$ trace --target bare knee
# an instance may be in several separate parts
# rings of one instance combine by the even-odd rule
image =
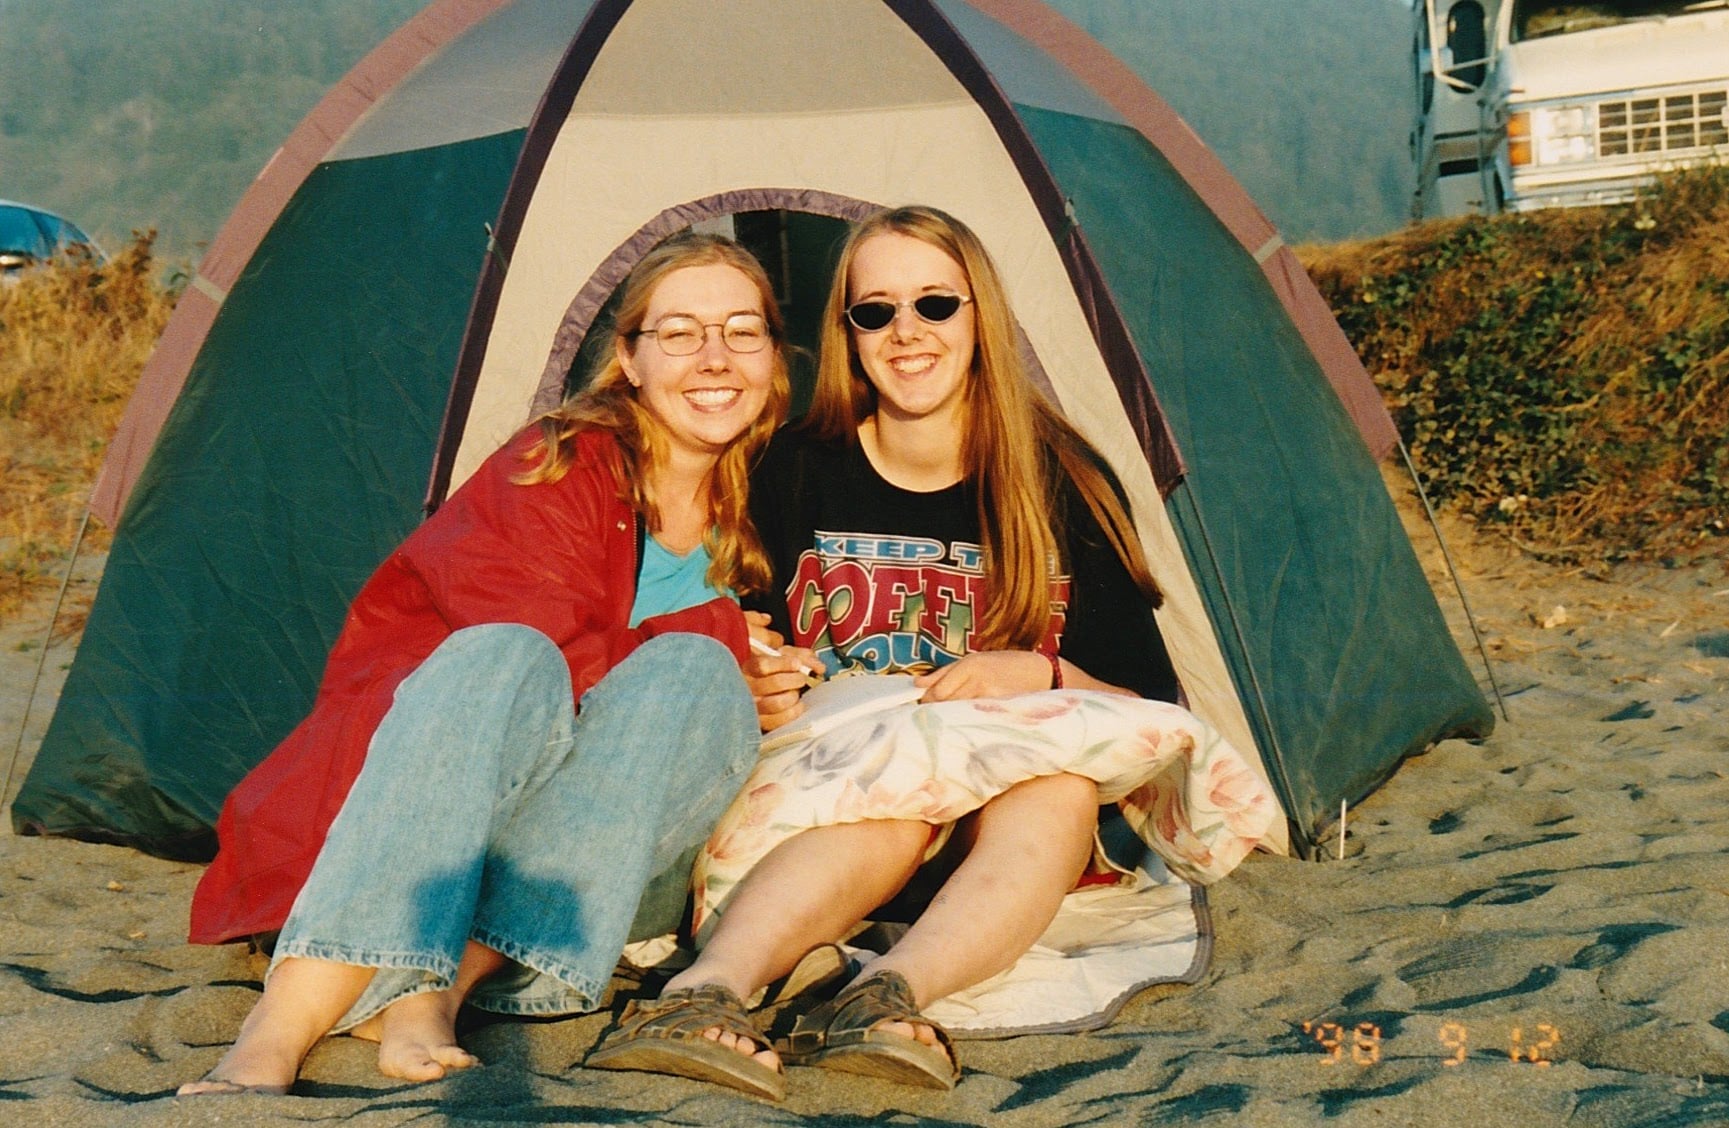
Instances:
[[[1060,869],[1072,869],[1077,876],[1091,855],[1098,814],[1098,789],[1092,780],[1067,772],[1023,781],[990,801],[978,813],[974,839],[997,843],[1000,848],[1012,849],[1016,843],[1039,855],[1057,860]]]
[[[979,823],[987,825],[992,822],[1036,820],[1052,831],[1073,830],[1090,838],[1097,821],[1098,791],[1096,782],[1068,772],[1024,780],[988,802],[979,813]]]
[[[1095,820],[1099,801],[1097,784],[1089,778],[1071,773],[1060,773],[1025,781],[1014,789],[1026,788],[1036,794],[1039,802],[1053,807],[1060,806],[1070,813],[1090,821]]]

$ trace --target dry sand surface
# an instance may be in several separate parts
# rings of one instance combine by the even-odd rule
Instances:
[[[608,1024],[606,1017],[484,1026],[469,1038],[487,1066],[424,1086],[380,1078],[368,1044],[341,1037],[314,1050],[295,1096],[174,1099],[174,1088],[213,1064],[257,994],[257,968],[241,947],[199,948],[182,943],[188,899],[200,869],[123,849],[59,840],[0,838],[0,1125],[405,1124],[1227,1124],[1672,1126],[1729,1123],[1729,570],[1721,559],[1672,569],[1557,570],[1457,532],[1453,541],[1510,715],[1485,743],[1447,742],[1409,763],[1351,813],[1343,860],[1306,862],[1258,856],[1210,892],[1219,943],[1202,984],[1144,993],[1108,1029],[1086,1036],[1041,1036],[963,1046],[964,1075],[955,1093],[941,1096],[814,1070],[793,1070],[788,1103],[772,1107],[689,1081],[573,1069]],[[47,612],[43,607],[0,637],[0,726],[9,756]],[[29,762],[76,639],[52,649],[23,748]],[[1443,586],[1440,597],[1464,645],[1472,645],[1456,596]]]

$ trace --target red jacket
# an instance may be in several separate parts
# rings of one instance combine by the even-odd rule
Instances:
[[[360,769],[374,731],[392,703],[395,688],[451,633],[466,626],[505,622],[533,626],[555,641],[567,658],[576,699],[647,639],[671,632],[702,633],[722,641],[741,661],[748,653],[748,632],[738,605],[723,598],[627,627],[637,582],[637,515],[619,495],[614,472],[621,456],[610,432],[590,430],[577,437],[571,470],[557,482],[523,486],[509,480],[527,466],[520,456],[539,434],[531,427],[489,458],[437,513],[409,536],[369,579],[350,608],[309,716],[228,795],[218,822],[219,853],[197,886],[192,903],[190,940],[212,944],[281,927],[321,848],[327,831]]]

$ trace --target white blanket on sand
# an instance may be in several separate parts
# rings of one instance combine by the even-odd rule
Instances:
[[[1157,982],[1195,982],[1207,967],[1211,934],[1200,886],[1224,876],[1269,834],[1280,808],[1261,776],[1215,730],[1178,705],[1095,692],[1057,689],[1010,698],[893,705],[766,751],[694,867],[695,921],[699,946],[725,911],[727,898],[751,867],[782,841],[807,828],[874,818],[907,819],[949,825],[1022,780],[1065,771],[1095,780],[1102,803],[1119,806],[1124,840],[1099,849],[1099,864],[1120,870],[1118,882],[1076,889],[1035,947],[1006,972],[927,1008],[927,1014],[962,1036],[987,1037],[1104,1025],[1133,993]]]

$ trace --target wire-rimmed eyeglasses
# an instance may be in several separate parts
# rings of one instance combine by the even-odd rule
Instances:
[[[756,353],[767,346],[773,335],[765,317],[754,313],[735,313],[719,323],[703,323],[694,317],[678,314],[664,316],[651,328],[640,328],[627,335],[638,338],[651,337],[668,356],[687,356],[701,351],[709,328],[719,329],[722,342],[732,352],[742,354]]]

